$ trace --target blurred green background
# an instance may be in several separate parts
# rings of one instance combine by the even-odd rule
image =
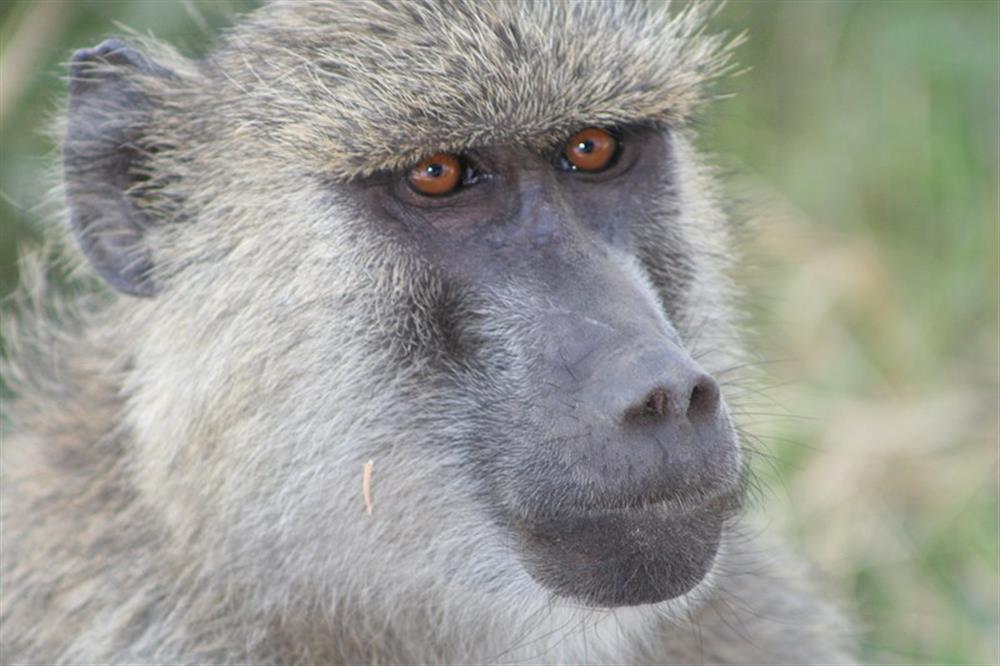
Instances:
[[[753,293],[751,306],[765,389],[743,406],[744,419],[774,455],[758,471],[771,489],[755,510],[761,524],[786,534],[818,567],[827,587],[853,609],[863,631],[863,660],[874,663],[997,664],[1000,659],[1000,485],[1000,390],[998,155],[1000,151],[1000,5],[996,2],[803,2],[729,2],[715,26],[750,34],[738,57],[749,69],[721,86],[734,94],[717,105],[704,124],[705,146],[720,156],[737,209],[755,225],[744,250],[748,267],[739,277]],[[44,133],[48,118],[60,110],[64,64],[73,50],[122,31],[115,23],[165,38],[193,55],[209,49],[218,28],[253,3],[237,0],[191,1],[143,0],[21,1],[0,6],[0,297],[15,288],[18,250],[38,242],[56,207],[46,200],[57,152]]]

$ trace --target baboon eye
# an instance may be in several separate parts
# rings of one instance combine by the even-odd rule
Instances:
[[[421,162],[411,169],[408,175],[408,181],[411,187],[418,192],[427,196],[442,196],[455,190],[462,181],[462,163],[457,156],[445,153],[438,153]]]
[[[618,153],[619,144],[618,139],[606,130],[598,128],[586,128],[573,135],[567,142],[560,157],[560,166],[563,170],[572,171],[600,172],[610,167]]]

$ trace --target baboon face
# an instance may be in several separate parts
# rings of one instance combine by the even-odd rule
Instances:
[[[268,7],[211,60],[196,68],[156,63],[118,41],[76,54],[65,166],[74,228],[86,254],[113,286],[139,297],[132,309],[128,425],[136,432],[139,484],[181,539],[225,562],[235,577],[268,574],[282,590],[368,594],[374,584],[358,582],[358,561],[373,580],[415,590],[455,585],[480,592],[555,595],[598,606],[638,605],[690,592],[710,571],[728,517],[740,502],[741,460],[719,383],[692,355],[714,358],[698,341],[726,339],[723,285],[714,260],[727,249],[683,129],[685,90],[718,63],[677,54],[697,35],[697,20],[604,3],[493,6],[351,5],[362,19],[334,4]],[[373,461],[373,515],[363,513],[360,466]],[[660,39],[660,56],[646,53]]]
[[[468,434],[459,444],[498,528],[510,532],[518,558],[537,581],[554,592],[609,606],[655,602],[684,593],[700,581],[713,562],[725,516],[736,504],[740,462],[717,382],[693,360],[639,264],[642,227],[656,222],[673,181],[670,133],[640,126],[611,129],[588,128],[546,152],[509,144],[477,147],[457,156],[435,155],[407,172],[382,174],[352,186],[351,195],[360,198],[363,218],[411,248],[442,288],[431,305],[412,303],[412,319],[429,318],[434,332],[413,343],[414,352],[439,361],[441,377],[451,377],[456,391],[467,390],[477,406],[457,419]],[[573,151],[597,152],[590,135],[610,145],[588,171],[573,164]],[[391,335],[420,337],[404,326]]]

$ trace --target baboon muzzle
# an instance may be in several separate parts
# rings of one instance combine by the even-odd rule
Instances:
[[[697,585],[711,568],[726,519],[740,506],[741,458],[718,383],[693,360],[658,309],[638,288],[624,289],[617,283],[606,298],[595,298],[596,290],[586,289],[586,304],[541,315],[542,337],[536,364],[539,390],[531,412],[532,425],[542,434],[524,454],[530,463],[513,480],[515,525],[521,539],[526,567],[539,583],[557,593],[603,607],[651,603],[681,595]],[[616,282],[626,276],[611,274]]]

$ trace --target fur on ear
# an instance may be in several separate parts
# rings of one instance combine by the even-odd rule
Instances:
[[[63,161],[70,226],[81,249],[98,274],[119,291],[136,296],[152,296],[158,291],[152,277],[153,263],[145,232],[155,222],[131,195],[131,188],[145,179],[141,168],[150,151],[143,144],[143,136],[148,130],[151,101],[140,83],[147,77],[169,78],[171,74],[119,39],[107,39],[94,48],[77,50],[70,64],[68,124],[63,149]]]

